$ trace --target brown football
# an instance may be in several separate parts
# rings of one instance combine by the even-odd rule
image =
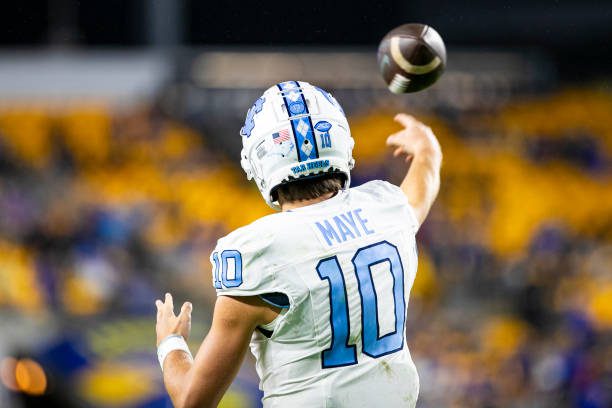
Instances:
[[[387,33],[380,43],[377,56],[380,71],[390,91],[394,93],[405,93],[416,92],[426,88],[435,83],[442,74],[446,65],[446,51],[444,43],[440,35],[431,27],[427,25],[413,23],[399,26]]]

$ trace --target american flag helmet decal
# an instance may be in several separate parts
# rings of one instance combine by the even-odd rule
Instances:
[[[272,137],[275,144],[279,144],[283,142],[291,140],[290,139],[290,137],[288,129],[283,129],[276,133],[273,133]]]

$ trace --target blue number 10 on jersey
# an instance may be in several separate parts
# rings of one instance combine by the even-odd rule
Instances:
[[[355,270],[361,302],[362,347],[363,353],[371,357],[376,358],[402,349],[404,341],[405,310],[406,306],[404,292],[404,274],[403,267],[397,247],[386,241],[382,241],[375,244],[358,249],[352,259],[352,263]],[[322,352],[322,368],[329,368],[357,364],[356,345],[348,345],[350,329],[348,303],[345,279],[336,256],[320,260],[316,268],[319,277],[329,282],[330,312],[330,322],[332,334],[331,346]],[[395,321],[395,330],[380,337],[380,327],[378,319],[378,302],[371,271],[372,266],[388,261],[393,280],[393,289]]]

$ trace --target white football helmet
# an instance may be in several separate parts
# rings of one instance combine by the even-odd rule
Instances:
[[[240,132],[242,139],[241,164],[249,180],[254,179],[265,201],[274,209],[281,209],[273,194],[276,187],[294,180],[317,176],[326,173],[340,173],[346,176],[345,189],[350,185],[350,171],[354,165],[352,154],[354,143],[346,117],[341,107],[331,94],[306,82],[296,81],[285,81],[267,89],[248,111],[244,125]]]

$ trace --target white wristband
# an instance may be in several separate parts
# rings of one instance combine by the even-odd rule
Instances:
[[[163,365],[166,358],[171,352],[177,350],[181,350],[185,352],[188,356],[191,361],[193,361],[193,357],[182,335],[174,334],[167,337],[161,341],[157,349],[157,354],[159,363],[163,373]]]

